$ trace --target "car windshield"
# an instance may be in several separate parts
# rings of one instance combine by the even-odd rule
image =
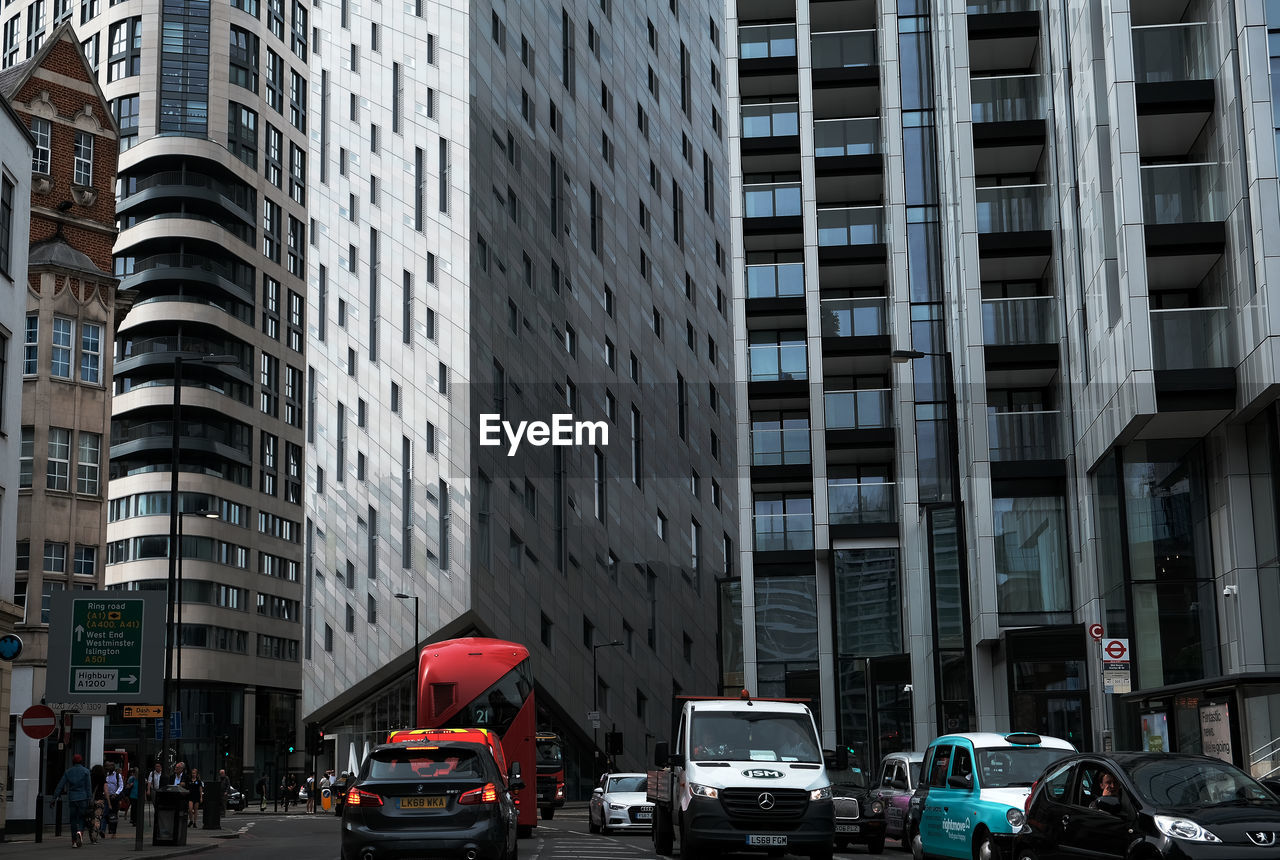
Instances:
[[[741,711],[705,713],[694,715],[691,733],[694,759],[705,761],[754,761],[821,762],[822,758],[811,718],[806,714],[757,713]]]
[[[1275,803],[1275,797],[1252,778],[1228,763],[1195,759],[1139,759],[1126,767],[1138,793],[1144,800],[1157,806],[1197,806],[1252,802]]]
[[[827,772],[832,784],[852,788],[864,789],[868,787],[866,775],[861,769],[852,767],[840,770],[828,766]]]
[[[1054,762],[1072,754],[1073,750],[1048,747],[1004,747],[1000,748],[977,749],[977,755],[981,788],[1030,787],[1044,769]]]
[[[381,750],[375,751],[368,762],[368,772],[365,779],[412,780],[439,778],[480,778],[484,773],[479,756],[472,750],[453,747],[419,747]]]
[[[559,764],[562,760],[562,751],[559,741],[538,741],[536,744],[537,764]]]
[[[645,792],[647,787],[647,778],[643,776],[634,775],[636,776],[624,776],[610,777],[608,781],[606,791],[610,793],[621,792]]]

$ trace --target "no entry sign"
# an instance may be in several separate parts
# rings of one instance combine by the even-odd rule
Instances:
[[[32,705],[23,712],[20,719],[23,732],[28,736],[37,740],[43,739],[54,733],[57,724],[56,716],[53,710],[43,705]]]

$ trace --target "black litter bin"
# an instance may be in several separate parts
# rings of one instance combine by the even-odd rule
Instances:
[[[152,845],[187,845],[187,824],[188,790],[180,786],[162,786],[156,791],[154,805]]]

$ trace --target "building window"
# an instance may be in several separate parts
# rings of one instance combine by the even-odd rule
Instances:
[[[130,18],[112,25],[109,32],[108,82],[140,74],[140,69],[142,34],[142,20],[139,16]]]
[[[102,326],[95,323],[83,323],[81,329],[81,354],[80,373],[81,381],[92,384],[98,384],[101,380],[101,352]]]
[[[73,571],[76,576],[96,577],[97,572],[96,562],[97,558],[97,547],[77,544],[75,548],[75,554]]]
[[[19,56],[20,38],[21,14],[17,13],[5,22],[3,32],[3,67],[7,68],[16,64]]]
[[[74,321],[64,317],[54,317],[51,358],[51,373],[54,377],[68,379],[72,378],[71,363]]]
[[[84,186],[93,186],[93,167],[94,139],[91,132],[77,131],[75,135],[74,152],[73,179],[74,184]]]
[[[99,434],[80,431],[79,436],[77,471],[77,493],[89,495],[98,495],[100,488],[100,460],[101,438]]]
[[[113,113],[120,129],[120,141],[119,148],[122,153],[137,143],[139,126],[140,104],[140,99],[139,95],[117,97],[112,103]],[[256,143],[256,122],[254,138]],[[256,160],[252,163],[256,166]]]
[[[227,147],[230,152],[252,168],[256,169],[258,152],[258,118],[256,112],[235,102],[228,102],[228,130]],[[136,115],[138,96],[131,97],[135,114],[134,120],[136,129]]]
[[[31,488],[33,484],[34,456],[34,427],[27,426],[21,428],[20,456],[19,461],[19,488]]]
[[[37,0],[28,7],[26,58],[30,59],[42,46],[46,32],[45,15],[45,5],[44,0]]]
[[[31,130],[35,143],[32,162],[32,171],[37,174],[46,175],[51,174],[51,124],[49,120],[38,117],[31,117]]]
[[[540,640],[544,646],[550,649],[552,646],[554,625],[550,618],[543,612],[540,616]]]
[[[0,271],[7,275],[10,271],[12,245],[14,184],[7,176],[0,178]]]

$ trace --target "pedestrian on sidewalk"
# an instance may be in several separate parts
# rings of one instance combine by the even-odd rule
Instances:
[[[197,827],[200,810],[204,792],[204,782],[200,777],[198,769],[193,768],[188,786],[189,792],[188,805],[189,819],[188,826],[193,829]]]
[[[313,814],[315,810],[315,805],[317,786],[314,773],[306,778],[306,807],[305,811],[309,814]]]
[[[121,808],[129,813],[130,824],[136,826],[139,806],[139,792],[140,780],[137,767],[131,768],[124,787]]]
[[[256,784],[256,788],[260,801],[260,812],[265,812],[267,800],[268,786],[268,781],[265,774],[260,776]]]
[[[70,821],[72,845],[77,848],[82,845],[83,833],[92,799],[92,787],[90,771],[83,764],[83,758],[79,753],[72,756],[72,765],[64,773],[58,783],[50,800],[51,807],[55,799],[65,793],[70,805]]]
[[[90,812],[93,819],[92,825],[89,829],[91,842],[96,843],[100,837],[105,839],[106,815],[105,809],[107,802],[105,785],[106,779],[106,771],[103,765],[98,764],[91,767],[92,804]]]
[[[105,828],[104,836],[108,838],[116,838],[117,833],[120,803],[123,797],[124,783],[123,775],[117,772],[115,762],[108,762],[106,766],[107,769],[104,792],[106,804],[104,808]]]

